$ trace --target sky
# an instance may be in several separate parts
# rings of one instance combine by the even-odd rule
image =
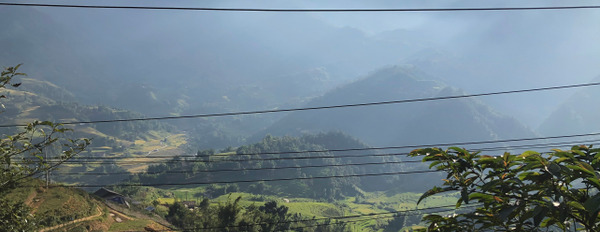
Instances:
[[[148,52],[143,43],[170,45],[172,49],[158,49],[154,55],[173,58],[190,56],[201,46],[184,39],[189,36],[182,30],[172,29],[174,24],[192,28],[211,27],[234,31],[232,35],[251,27],[241,40],[252,38],[256,40],[242,48],[231,48],[227,52],[245,57],[247,46],[253,46],[268,51],[274,56],[286,57],[291,60],[299,57],[306,60],[306,66],[330,67],[351,70],[337,74],[344,77],[342,83],[358,79],[383,66],[413,62],[412,54],[384,55],[380,59],[360,68],[353,67],[351,61],[343,61],[349,54],[337,52],[344,49],[326,51],[326,47],[312,56],[304,51],[302,43],[321,35],[310,33],[323,33],[334,28],[348,28],[347,33],[362,38],[348,44],[361,47],[361,41],[376,38],[409,38],[410,42],[407,46],[419,50],[434,50],[443,55],[432,60],[444,63],[428,70],[449,84],[473,93],[541,87],[589,82],[600,75],[600,28],[597,24],[600,20],[600,9],[498,12],[431,12],[287,13],[225,12],[139,11],[124,10],[37,8],[67,28],[83,31],[88,37],[75,38],[83,43],[88,42],[90,46],[96,46],[104,41],[106,47],[117,46],[127,47],[131,53]],[[576,5],[593,5],[595,1],[456,1],[226,1],[184,1],[168,2],[168,6],[212,7],[221,8],[440,8],[479,7],[510,7]],[[558,91],[533,95],[516,95],[481,99],[498,110],[513,116],[535,129],[558,105],[575,91]],[[89,0],[76,2],[81,4],[167,6],[165,1],[95,1]],[[291,32],[268,31],[272,28],[288,26],[307,33],[301,38],[290,38],[289,48],[284,42]],[[152,68],[152,62],[145,64],[143,60],[131,65],[141,68]],[[110,50],[104,50],[106,56],[126,57],[130,55],[109,54]],[[46,3],[74,3],[70,1],[47,1]],[[378,54],[365,54],[377,59]],[[175,40],[180,46],[168,44]],[[346,38],[327,38],[342,41]],[[291,74],[303,70],[290,70]],[[285,76],[283,71],[275,75]]]

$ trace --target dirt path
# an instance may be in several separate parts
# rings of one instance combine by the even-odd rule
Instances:
[[[119,209],[119,207],[114,207],[116,206],[110,203],[105,204],[109,209],[111,213],[113,213],[117,216],[122,216],[126,219],[130,220],[143,219],[152,221],[157,227],[151,227],[154,228],[159,228],[158,231],[177,231],[171,228],[174,227],[171,225],[166,221],[155,218],[153,218],[139,212],[125,211]]]
[[[109,213],[112,213],[121,218],[128,220],[134,220],[130,217],[129,217],[122,213],[118,211],[111,208],[109,211],[111,212]]]
[[[43,199],[38,199],[35,203],[33,200],[37,197],[38,191],[39,190],[34,190],[26,199],[24,203],[30,207],[32,208],[31,214],[35,214],[37,211],[39,207],[45,200]]]
[[[96,218],[101,216],[103,213],[100,207],[98,206],[96,208],[97,210],[97,214],[83,218],[77,219],[73,221],[65,223],[51,227],[45,228],[40,230],[40,232],[50,231],[53,230],[64,227],[65,226],[77,223],[84,221],[92,220]]]
[[[24,202],[27,206],[32,207],[32,203],[33,199],[37,196],[37,191],[35,190],[33,191],[31,192],[33,193],[30,193]]]

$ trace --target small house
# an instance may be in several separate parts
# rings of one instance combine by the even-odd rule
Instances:
[[[186,206],[189,209],[194,209],[196,206],[196,201],[182,201],[182,204]]]
[[[93,194],[107,201],[111,201],[116,203],[125,205],[129,208],[130,206],[126,199],[126,197],[116,192],[109,190],[105,188],[101,188],[95,192]]]

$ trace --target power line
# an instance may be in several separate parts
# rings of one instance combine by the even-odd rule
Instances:
[[[177,171],[147,172],[101,172],[65,173],[57,172],[56,174],[63,176],[68,176],[72,175],[79,176],[89,175],[94,176],[123,175],[148,174],[150,175],[161,174],[188,174],[209,173],[224,172],[247,171],[272,170],[299,169],[310,168],[333,167],[359,166],[374,165],[385,165],[411,163],[421,163],[424,161],[418,160],[407,160],[405,161],[395,161],[375,162],[340,164],[310,165],[291,166],[263,168],[229,169],[214,169],[210,170],[188,171],[183,170]],[[524,145],[509,147],[496,147],[480,149],[483,151],[490,151],[504,149],[533,148],[531,147],[552,147],[552,145],[571,145],[575,143],[596,141],[600,140],[588,140],[584,141],[575,141],[560,143],[550,143],[542,144]],[[382,156],[405,155],[408,153],[400,153],[396,154],[377,154]],[[81,161],[83,162],[74,164],[110,164],[108,163],[94,163]],[[188,162],[202,162],[204,161],[190,160]],[[308,158],[322,158],[320,157],[305,157]],[[286,157],[289,159],[293,159],[295,157]],[[151,163],[149,162],[138,162],[141,163]],[[165,163],[165,161],[155,163]],[[360,156],[364,158],[369,156]],[[338,159],[342,157],[334,157]],[[350,157],[357,157],[355,156],[347,156]]]
[[[278,8],[217,8],[195,7],[175,7],[153,6],[139,6],[89,5],[57,4],[22,3],[13,3],[7,2],[5,3],[0,3],[0,5],[7,6],[18,6],[41,7],[75,8],[102,9],[118,9],[141,10],[172,10],[195,11],[209,11],[232,12],[324,12],[322,13],[331,12],[441,12],[464,11],[513,11],[536,10],[564,10],[587,9],[598,9],[600,6],[594,5],[568,6],[536,7],[497,7],[475,8],[468,7],[462,8],[365,8],[331,9],[300,9]]]
[[[360,163],[338,164],[312,165],[291,166],[262,168],[232,169],[220,169],[191,171],[173,171],[151,172],[104,172],[62,173],[58,172],[55,174],[64,175],[91,175],[95,176],[114,175],[122,175],[145,174],[153,175],[156,174],[189,174],[206,173],[223,172],[246,171],[273,170],[296,169],[330,167],[360,166],[373,165],[399,164],[410,163],[422,163],[422,160],[408,160],[404,161],[395,161],[373,162]],[[524,145],[509,147],[496,147],[479,149],[482,151],[491,151],[505,149],[511,149],[539,147],[551,147],[554,145],[570,145],[574,143],[579,143],[583,141],[574,141],[570,142]],[[154,162],[142,161],[137,162],[133,161],[130,163],[177,163],[182,161],[173,162],[168,160],[166,161],[158,161]],[[111,163],[102,163],[98,161],[92,162],[81,161],[76,163],[74,162],[71,164],[113,164]],[[387,156],[406,155],[409,153],[393,153],[389,154],[375,154],[381,156]],[[354,155],[344,157],[372,157],[373,155],[358,156]],[[207,162],[200,160],[188,160],[184,162]],[[324,158],[322,157],[297,157],[299,158]],[[600,140],[587,140],[582,142],[584,142],[598,141]],[[295,157],[284,157],[288,159],[294,159]],[[341,157],[327,157],[330,158],[343,158]],[[123,164],[121,161],[117,164]]]
[[[459,210],[459,208],[439,210],[434,212],[419,212],[419,210],[439,209],[440,208],[455,207],[455,205],[451,205],[449,206],[445,206],[425,208],[412,210],[408,210],[391,212],[389,212],[397,215],[392,215],[380,217],[363,219],[358,220],[340,221],[321,224],[304,226],[300,227],[294,227],[289,229],[299,229],[320,226],[327,225],[340,224],[344,224],[357,222],[370,220],[377,219],[389,218],[393,218],[401,216],[420,215],[438,213],[452,211]],[[477,207],[482,206],[479,204],[476,205],[464,206],[461,209]],[[382,214],[388,214],[387,212]]]
[[[386,153],[384,154],[372,154],[350,155],[339,155],[317,156],[309,156],[287,157],[259,158],[217,160],[186,159],[178,160],[150,160],[146,161],[142,160],[117,160],[99,161],[94,159],[86,160],[69,160],[65,163],[72,164],[112,164],[113,161],[116,164],[131,164],[170,163],[215,163],[238,162],[263,161],[299,160],[326,159],[353,158],[380,157],[395,156],[405,156],[410,153]]]
[[[356,107],[396,104],[433,101],[476,97],[497,95],[530,92],[545,91],[563,89],[597,86],[600,85],[600,82],[594,82],[592,83],[578,84],[557,86],[526,89],[505,91],[482,93],[477,94],[459,95],[439,97],[422,98],[399,100],[397,100],[374,102],[337,105],[310,107],[266,110],[231,112],[225,113],[203,114],[177,116],[149,117],[125,119],[97,120],[66,122],[60,122],[64,125],[87,124],[123,122],[139,121],[162,120],[184,119],[195,118],[221,117],[226,116],[247,115],[271,113],[290,112],[316,110]],[[0,125],[0,128],[28,126],[25,124],[8,124],[6,125]]]
[[[599,136],[600,132],[594,132],[592,133],[578,134],[554,136],[522,138],[516,139],[492,140],[474,141],[468,142],[446,143],[432,144],[410,145],[400,146],[378,147],[357,148],[343,149],[332,149],[300,151],[274,152],[250,153],[236,154],[236,156],[254,156],[265,155],[288,154],[310,153],[327,152],[359,151],[375,150],[419,148],[428,147],[438,147],[457,146],[472,145],[491,144],[498,143],[517,142],[541,140],[552,139],[572,138],[576,137]],[[262,158],[254,159],[249,159],[227,160],[222,162],[233,161],[258,160],[267,160],[290,159],[314,159],[307,157],[277,157],[279,158],[267,159]],[[320,156],[323,158],[339,158],[339,156]],[[378,156],[378,154],[370,154],[364,156]],[[343,156],[346,157],[362,157],[357,155],[355,156]],[[395,155],[405,154],[407,153],[395,153]],[[198,156],[201,157],[211,157],[209,156]]]
[[[485,148],[477,149],[472,149],[471,152],[476,151],[493,151],[506,150],[530,148],[547,148],[559,146],[571,146],[579,144],[590,143],[595,143],[600,142],[600,140],[596,139],[591,139],[593,140],[580,140],[564,142],[543,143],[533,144],[514,145],[510,146],[502,146]]]
[[[144,184],[140,183],[120,184],[111,185],[111,186],[130,187],[140,187],[147,186],[145,187],[158,186],[174,186],[197,185],[224,184],[244,183],[265,182],[283,181],[302,180],[326,179],[341,178],[360,177],[383,176],[396,175],[415,174],[428,173],[441,172],[441,170],[420,170],[418,171],[394,172],[375,173],[359,174],[338,175],[328,176],[306,177],[281,178],[271,179],[248,180],[226,181],[218,181],[196,182],[168,183],[152,183]],[[80,185],[65,185],[60,187],[77,187],[81,188],[88,187],[105,187],[108,185],[88,185],[82,184]]]
[[[420,170],[418,171],[397,172],[375,173],[361,174],[339,175],[329,176],[307,177],[283,178],[273,179],[251,180],[229,181],[198,182],[174,183],[163,183],[143,184],[139,184],[134,183],[130,184],[118,184],[114,186],[169,186],[192,185],[220,184],[240,183],[263,182],[279,181],[302,180],[321,179],[340,178],[357,177],[378,176],[393,175],[416,174],[427,173],[440,172],[440,170]],[[67,187],[103,187],[106,185],[72,185]]]
[[[207,173],[224,172],[247,171],[277,170],[294,169],[314,168],[331,167],[361,166],[372,165],[400,164],[407,163],[422,163],[422,160],[415,160],[413,161],[399,161],[377,162],[360,163],[340,164],[312,165],[300,166],[273,167],[265,168],[259,168],[237,169],[219,169],[211,170],[189,171],[177,171],[155,172],[140,172],[136,173],[124,172],[100,173],[56,173],[54,174],[67,175],[116,175],[139,174],[186,174]]]
[[[148,163],[167,163],[190,162],[216,163],[225,162],[238,162],[261,161],[295,160],[312,159],[325,159],[348,158],[380,157],[391,156],[404,156],[410,153],[388,153],[386,154],[373,154],[351,155],[340,155],[318,156],[283,157],[265,158],[250,158],[242,159],[220,160],[180,160],[144,161],[119,161],[119,164],[127,163],[131,164]],[[561,142],[526,145],[522,145],[504,146],[487,148],[475,149],[474,150],[488,151],[509,149],[530,148],[540,148],[557,145],[572,145],[576,143],[595,142],[600,140],[578,140],[580,141]],[[101,161],[87,161],[90,160],[107,160],[115,162],[120,158],[112,157],[82,157],[79,159],[72,159],[64,162],[66,163],[75,164],[113,164]],[[300,152],[290,152],[291,153],[299,153],[320,152],[333,151],[354,150],[356,149],[341,149],[337,150],[304,151]],[[561,136],[561,138],[568,137],[588,136],[593,135],[599,135],[600,133],[572,135]],[[240,156],[271,154],[287,154],[288,152],[281,153],[266,153],[244,154],[240,154]],[[539,140],[543,139],[556,138],[556,136],[550,137],[529,138],[525,140]],[[399,147],[380,147],[378,148],[360,148],[363,150],[397,148]],[[440,146],[440,144],[436,144],[432,145],[416,145],[416,147],[433,147]],[[208,158],[207,156],[203,157],[198,157],[188,156],[191,158]],[[179,158],[184,156],[173,156],[172,158]],[[136,157],[139,159],[144,159],[144,157]],[[448,146],[448,144],[444,144],[443,146]]]
[[[203,230],[222,229],[246,227],[266,225],[273,225],[291,223],[299,223],[316,221],[327,220],[339,220],[359,218],[366,217],[376,217],[378,218],[371,218],[355,220],[350,220],[331,222],[319,224],[303,226],[301,227],[293,227],[288,229],[297,229],[336,224],[343,224],[376,219],[395,217],[400,216],[419,215],[436,213],[459,210],[462,209],[477,207],[481,206],[481,204],[476,204],[472,205],[465,205],[460,208],[456,208],[456,205],[450,205],[440,206],[406,210],[402,210],[387,212],[378,213],[362,214],[343,216],[328,217],[307,219],[292,220],[276,222],[264,222],[254,223],[243,225],[222,226],[216,227],[208,227],[204,228],[200,227],[188,228],[184,228],[184,230]],[[423,211],[434,210],[438,210],[436,209],[441,209],[434,212],[421,212]],[[382,217],[378,217],[377,216],[385,215]],[[444,209],[446,208],[450,208],[452,209]],[[395,214],[397,215],[392,215],[389,214]],[[390,216],[384,216],[386,215],[390,215]]]
[[[199,159],[207,157],[202,157],[184,156],[197,159],[191,159],[175,160],[173,159],[156,161],[152,160],[148,161],[140,160],[121,160],[124,159],[129,159],[133,157],[82,157],[79,159],[72,159],[64,162],[70,164],[142,164],[165,163],[179,163],[183,162],[188,163],[196,163],[194,162],[204,163],[241,162],[258,161],[269,161],[292,160],[319,159],[359,158],[397,156],[406,156],[410,153],[387,153],[383,154],[373,154],[351,155],[310,156],[288,157],[260,158],[237,159],[229,160],[205,160]],[[515,149],[534,148],[545,148],[559,146],[574,145],[587,142],[598,142],[599,140],[582,140],[578,141],[566,142],[544,143],[527,145],[504,146],[476,149],[471,150],[471,152],[480,151],[491,151]],[[180,158],[183,156],[173,156],[169,158]],[[139,159],[146,159],[150,157],[140,157]],[[414,161],[403,161],[401,162],[409,163]],[[302,168],[307,166],[298,166],[297,168]],[[99,160],[109,160],[107,161],[97,161]],[[137,159],[134,156],[133,159]]]
[[[157,161],[139,161],[138,163],[165,163],[169,162],[173,163],[184,162],[194,162],[211,163],[234,162],[239,162],[262,161],[271,161],[290,160],[323,159],[351,158],[377,157],[394,156],[405,156],[409,153],[387,153],[385,154],[373,154],[351,155],[340,155],[318,156],[310,156],[288,157],[260,158],[235,159],[229,160],[205,160],[207,161],[199,160],[187,160],[175,161],[171,160]],[[89,163],[94,162],[99,163],[106,164],[106,162],[98,161],[70,160],[66,163]],[[125,161],[119,161],[122,162],[127,162]],[[133,163],[136,163],[134,160]]]
[[[335,149],[323,150],[313,150],[299,151],[277,152],[251,153],[216,154],[214,155],[204,155],[200,156],[192,155],[168,156],[156,156],[134,157],[75,157],[69,160],[71,161],[88,160],[110,160],[133,159],[164,159],[187,158],[193,158],[197,159],[215,157],[248,156],[269,155],[292,154],[317,153],[332,152],[357,151],[395,149],[401,149],[398,147],[372,147],[368,148]],[[410,153],[403,153],[372,154],[356,155],[341,155],[319,156],[281,157],[272,158],[246,159],[222,160],[214,160],[198,161],[207,163],[218,162],[235,162],[239,161],[276,160],[299,159],[313,159],[336,158],[368,157],[387,156],[394,156],[407,155]],[[525,148],[544,148],[552,146],[559,146],[574,145],[584,143],[590,143],[599,142],[600,140],[596,139],[591,140],[581,140],[560,142],[546,143],[528,144],[505,146],[492,147],[473,149],[470,151],[488,151],[505,150]],[[438,144],[430,145],[414,145],[417,146],[424,147],[428,146],[430,147],[441,146]],[[181,160],[189,162],[194,160]],[[588,135],[583,135],[580,137],[587,136]],[[446,146],[447,144],[441,145]],[[544,139],[543,137],[539,139]]]

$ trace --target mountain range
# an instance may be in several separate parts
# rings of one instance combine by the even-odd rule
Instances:
[[[446,143],[465,141],[495,140],[500,139],[531,137],[536,136],[534,132],[513,118],[495,111],[490,107],[479,101],[469,98],[450,100],[356,107],[317,111],[295,112],[288,115],[263,132],[275,135],[290,135],[307,134],[333,130],[340,130],[354,136],[371,145],[382,146]],[[436,80],[430,76],[416,68],[403,66],[393,66],[381,69],[362,79],[338,88],[309,102],[306,106],[313,107],[354,103],[363,103],[463,95],[465,92]]]

